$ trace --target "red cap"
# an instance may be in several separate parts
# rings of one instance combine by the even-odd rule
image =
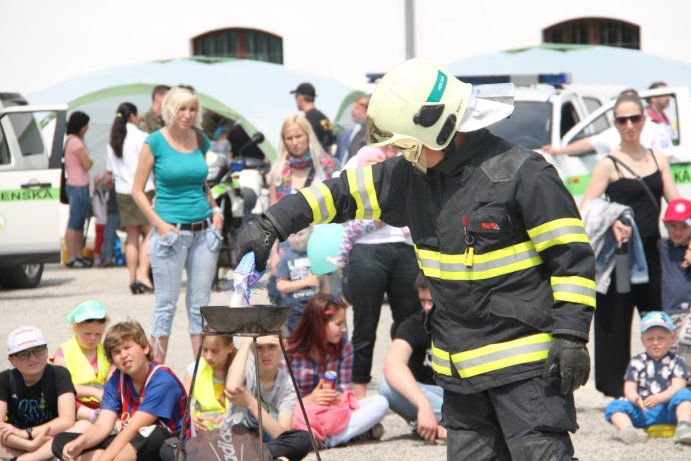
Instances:
[[[670,201],[665,213],[663,221],[666,222],[683,222],[688,225],[691,225],[691,201],[681,198]]]

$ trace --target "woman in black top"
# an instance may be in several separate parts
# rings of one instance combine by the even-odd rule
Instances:
[[[625,166],[625,168],[607,156],[600,160],[594,170],[581,204],[605,194],[614,202],[629,206],[633,209],[635,223],[640,233],[648,266],[649,282],[644,284],[633,284],[629,293],[621,294],[616,292],[616,283],[610,283],[607,295],[597,293],[597,307],[595,313],[595,372],[596,388],[606,395],[617,398],[623,396],[623,379],[630,356],[631,327],[634,305],[642,317],[647,311],[661,309],[661,273],[658,244],[659,240],[660,199],[664,196],[667,202],[679,197],[668,162],[663,154],[643,147],[640,142],[640,136],[645,120],[645,110],[639,97],[634,94],[626,93],[619,96],[614,107],[615,124],[621,138],[620,144],[609,154]],[[627,242],[631,234],[631,227],[617,219],[612,227],[616,242]],[[640,177],[652,194],[636,179],[626,167]],[[613,272],[610,280],[616,280]]]

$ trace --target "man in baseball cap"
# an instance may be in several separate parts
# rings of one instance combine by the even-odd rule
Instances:
[[[296,89],[290,91],[290,94],[294,94],[297,108],[302,111],[309,122],[318,140],[326,152],[330,154],[330,149],[336,140],[333,134],[332,125],[328,117],[315,107],[316,90],[310,82],[303,82],[298,85]]]

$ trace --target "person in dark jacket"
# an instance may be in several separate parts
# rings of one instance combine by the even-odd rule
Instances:
[[[542,156],[492,135],[485,127],[508,116],[513,111],[513,86],[504,84],[487,87],[466,85],[433,61],[412,58],[386,73],[373,93],[368,110],[368,142],[374,146],[391,144],[402,150],[402,155],[377,164],[345,171],[340,177],[303,190],[273,206],[239,237],[238,250],[241,255],[253,250],[261,271],[272,243],[312,223],[339,222],[349,219],[380,219],[389,225],[409,227],[420,267],[426,278],[435,304],[427,322],[431,331],[434,378],[444,389],[443,419],[448,431],[447,459],[495,460],[573,459],[574,450],[568,433],[577,430],[573,391],[587,382],[591,362],[586,348],[595,302],[594,257],[575,203],[552,166]]]

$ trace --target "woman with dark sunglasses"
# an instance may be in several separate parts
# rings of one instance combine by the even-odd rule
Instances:
[[[679,197],[667,159],[661,152],[646,148],[641,144],[640,137],[646,116],[643,104],[637,95],[624,94],[619,96],[614,106],[614,121],[620,136],[620,143],[596,165],[581,204],[582,210],[588,201],[598,198],[604,194],[612,202],[631,207],[635,226],[639,234],[648,268],[648,283],[632,283],[629,293],[618,293],[616,287],[616,269],[611,273],[609,287],[598,284],[597,307],[595,314],[595,370],[596,388],[608,396],[617,398],[623,396],[623,379],[630,356],[630,336],[634,305],[642,316],[649,311],[658,309],[661,304],[661,269],[658,245],[660,238],[659,226],[661,197],[668,202]],[[615,219],[611,228],[616,244],[626,244],[632,236],[633,227],[619,219]]]

